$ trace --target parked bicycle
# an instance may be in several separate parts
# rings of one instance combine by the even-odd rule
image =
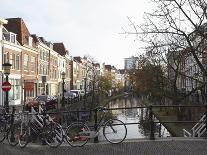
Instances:
[[[43,112],[43,114],[36,114],[27,112],[23,114],[23,119],[21,124],[21,128],[19,138],[19,144],[21,148],[22,148],[26,147],[28,143],[32,141],[32,135],[34,135],[39,136],[42,142],[44,142],[51,147],[53,147],[55,148],[61,145],[63,141],[63,131],[61,125],[51,120],[49,120],[49,116],[45,113],[47,112]],[[38,116],[39,121],[38,122],[34,122],[32,117],[36,117],[34,116]]]
[[[7,139],[9,144],[13,146],[16,146],[18,143],[18,135],[20,128],[20,124],[19,122],[15,122],[15,109],[13,106],[12,111],[12,113],[10,114],[6,113],[6,112],[5,108],[0,108],[0,142],[2,142],[6,139]]]
[[[94,138],[98,136],[100,130],[103,126],[103,134],[106,140],[111,143],[113,144],[117,144],[123,142],[126,137],[127,133],[127,129],[125,124],[120,120],[116,119],[110,119],[106,121],[105,122],[106,116],[106,108],[102,107],[98,107],[92,111],[101,111],[102,113],[101,117],[97,125],[97,128],[93,131],[92,132],[86,123],[87,122],[80,122],[80,121],[72,123],[72,124],[68,126],[65,132],[65,133],[67,136],[66,141],[72,146],[83,146],[87,143],[90,138]]]

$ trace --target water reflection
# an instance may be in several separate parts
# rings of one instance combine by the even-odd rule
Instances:
[[[113,116],[119,119],[125,123],[141,123],[139,124],[127,125],[127,137],[126,139],[148,138],[150,133],[149,114],[149,110],[145,108],[143,109],[144,108],[140,109],[130,109],[116,110],[112,110]],[[123,97],[122,99],[118,99],[110,102],[108,106],[110,108],[123,108],[141,106],[140,102],[141,102],[138,98],[132,97]],[[166,137],[170,136],[170,134],[166,129],[164,126],[159,123],[158,123],[154,125],[155,132],[155,136],[158,137]],[[100,140],[104,139],[103,138],[102,134],[101,136],[100,134]],[[155,117],[154,120],[158,121]]]

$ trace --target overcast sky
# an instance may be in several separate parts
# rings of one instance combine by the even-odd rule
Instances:
[[[90,55],[99,62],[113,65],[119,68],[124,68],[124,58],[135,55],[142,51],[138,48],[141,46],[140,42],[134,41],[134,36],[126,36],[122,34],[122,27],[128,28],[129,24],[126,16],[130,17],[139,24],[142,22],[143,13],[150,9],[147,0],[1,0],[0,18],[8,18],[21,17],[25,22],[31,34],[36,34],[39,36],[43,36],[47,41],[58,42],[63,42],[72,56],[79,56]]]

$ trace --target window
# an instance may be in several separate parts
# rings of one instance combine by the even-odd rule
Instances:
[[[9,52],[8,52],[4,54],[4,63],[8,63],[9,61]]]
[[[9,100],[15,100],[20,99],[21,94],[20,96],[21,93],[19,92],[21,92],[20,79],[10,79],[10,82],[12,86],[10,91],[9,94]]]
[[[42,54],[43,54],[41,49],[40,52],[40,59],[42,59]]]
[[[33,39],[34,38],[30,37],[29,36],[28,41],[29,46],[32,46]]]
[[[43,56],[42,60],[48,61],[47,57],[48,59],[48,53],[45,52],[47,51],[43,51]]]
[[[20,55],[16,55],[16,70],[20,70]]]
[[[36,63],[36,58],[33,56],[31,56],[31,71],[34,71],[35,73]]]
[[[29,58],[27,54],[24,54],[24,70],[28,70],[28,62]]]
[[[40,64],[40,70],[39,74],[43,74],[43,66],[44,65]]]
[[[42,73],[40,74],[44,74],[45,72],[45,67],[43,63],[42,66]]]
[[[26,97],[34,97],[34,91],[27,91],[26,93]]]
[[[16,54],[12,53],[11,52],[9,60],[10,58],[10,61],[9,61],[12,66],[11,65],[11,69],[15,69],[15,55]]]
[[[10,38],[10,42],[15,43],[16,43],[16,35],[11,33]]]

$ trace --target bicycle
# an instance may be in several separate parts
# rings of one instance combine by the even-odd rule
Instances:
[[[6,112],[5,108],[0,108],[1,113],[0,116],[0,142],[2,142],[6,139],[7,139],[9,144],[13,146],[16,146],[18,143],[18,134],[20,127],[20,126],[19,122],[15,122],[15,108],[13,107],[12,109],[12,113],[10,114],[6,113]]]
[[[55,148],[61,145],[63,141],[63,133],[61,125],[58,124],[51,120],[49,120],[49,117],[45,112],[42,114],[37,113],[37,114],[26,112],[26,120],[23,120],[21,124],[21,129],[18,140],[19,140],[19,146],[22,148],[26,147],[29,142],[31,142],[32,137],[32,133],[40,137],[41,140],[51,147]],[[35,116],[33,115],[37,115],[41,120],[40,115],[43,116],[42,123],[36,123],[39,125],[35,125],[35,122],[32,122],[32,118],[28,117],[31,116]],[[25,119],[24,117],[23,119]]]
[[[69,144],[74,147],[78,147],[83,146],[87,143],[89,139],[97,137],[102,126],[103,126],[103,134],[106,140],[111,143],[113,144],[117,144],[120,143],[125,140],[127,134],[127,130],[126,126],[121,120],[115,119],[110,119],[106,121],[103,120],[106,118],[106,108],[102,107],[98,107],[93,110],[93,111],[98,112],[96,111],[101,111],[103,112],[101,118],[98,123],[97,128],[93,131],[92,132],[86,123],[87,122],[75,122],[68,126],[65,132],[67,137],[66,139]]]

